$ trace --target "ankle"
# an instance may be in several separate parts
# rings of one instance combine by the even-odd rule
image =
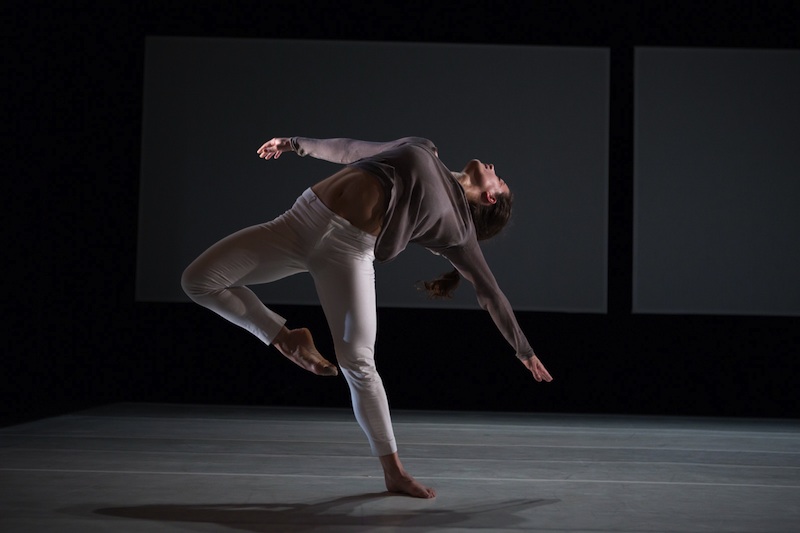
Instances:
[[[379,457],[385,476],[390,478],[397,479],[405,477],[409,477],[399,459],[398,453],[395,453]]]
[[[279,332],[274,338],[271,343],[274,347],[280,351],[285,353],[288,348],[289,350],[290,330],[284,326],[283,326]]]

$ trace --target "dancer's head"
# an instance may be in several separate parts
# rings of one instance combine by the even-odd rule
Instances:
[[[507,225],[510,219],[512,210],[513,196],[507,184],[495,174],[493,165],[481,163],[477,160],[471,160],[460,173],[455,171],[454,175],[464,189],[469,205],[478,241],[485,240],[495,236]],[[434,280],[422,282],[422,287],[431,298],[451,298],[460,281],[460,276],[457,270],[453,270]]]
[[[510,189],[503,179],[497,175],[493,164],[484,163],[477,159],[473,159],[467,163],[460,173],[456,173],[456,177],[464,188],[468,198],[472,202],[479,203],[485,205],[490,205],[495,203],[498,195],[506,194],[510,193]]]
[[[510,219],[512,210],[513,196],[507,184],[495,172],[494,165],[484,163],[475,159],[468,162],[461,172],[454,173],[455,177],[463,187],[468,200],[478,240],[486,240],[496,235],[506,226]]]

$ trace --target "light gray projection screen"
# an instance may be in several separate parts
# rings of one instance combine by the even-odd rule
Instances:
[[[516,309],[576,312],[606,312],[609,53],[607,49],[258,40],[152,37],[146,39],[139,235],[136,296],[140,301],[186,301],[180,286],[181,271],[209,245],[240,228],[268,221],[289,208],[302,191],[340,168],[333,164],[289,154],[268,163],[256,157],[256,148],[273,136],[342,137],[383,141],[410,135],[433,139],[445,164],[458,171],[472,157],[493,164],[515,193],[515,211],[511,228],[483,248],[500,284]],[[448,261],[412,244],[396,261],[376,265],[379,306],[477,308],[474,292],[466,281],[452,301],[430,302],[414,288],[416,282],[451,270]],[[304,274],[254,289],[264,301],[280,304],[317,304],[311,278]]]
[[[635,214],[633,311],[641,313],[800,315],[800,51],[638,48],[635,52]]]

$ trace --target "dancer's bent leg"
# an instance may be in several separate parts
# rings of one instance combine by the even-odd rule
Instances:
[[[322,357],[316,349],[307,329],[290,330],[285,327],[285,319],[265,306],[246,285],[271,282],[296,273],[306,271],[305,258],[308,242],[313,242],[313,226],[297,225],[298,220],[305,219],[302,212],[295,212],[302,203],[299,199],[292,210],[269,223],[244,229],[223,239],[204,252],[185,270],[182,279],[182,286],[191,299],[251,333],[268,345],[272,344],[285,356],[303,368],[320,375],[337,375],[336,367]],[[303,236],[297,233],[298,228],[305,230]]]

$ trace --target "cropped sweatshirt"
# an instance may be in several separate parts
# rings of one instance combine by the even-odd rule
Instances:
[[[292,147],[297,154],[351,166],[364,170],[377,178],[387,193],[388,205],[375,246],[376,261],[383,262],[393,259],[411,243],[418,244],[437,254],[445,257],[475,288],[479,305],[489,312],[496,326],[516,352],[517,358],[526,359],[535,355],[518,323],[508,300],[500,289],[480,249],[464,190],[447,167],[438,158],[435,145],[428,139],[409,137],[387,142],[371,142],[340,138],[332,139],[314,139],[294,136],[291,140]]]

